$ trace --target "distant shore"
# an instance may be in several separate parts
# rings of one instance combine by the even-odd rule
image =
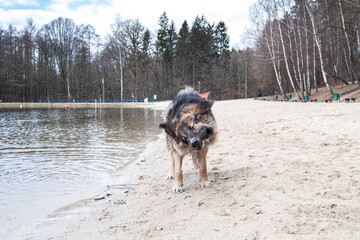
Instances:
[[[168,103],[166,100],[161,102],[153,102],[145,103],[141,102],[119,103],[75,103],[71,102],[65,103],[43,103],[21,102],[8,102],[10,103],[4,102],[0,103],[0,108],[7,109],[41,109],[48,108],[46,109],[57,108],[64,109],[69,108],[67,109],[82,108],[138,108],[155,108],[153,109],[163,108],[164,103],[166,106]]]
[[[170,101],[161,101],[157,102],[150,102],[146,103],[142,102],[126,102],[122,103],[116,102],[97,103],[91,102],[85,103],[87,102],[69,102],[65,103],[55,102],[50,103],[40,102],[0,102],[0,109],[40,109],[45,108],[49,109],[54,108],[64,109],[85,108],[143,108],[164,109],[168,105]],[[286,97],[281,95],[268,95],[264,97],[257,97],[258,100],[275,101],[305,102],[317,102],[315,103],[328,102],[338,103],[341,102],[353,102],[360,103],[360,87],[356,84],[344,85],[346,84],[340,84],[333,87],[333,91],[337,93],[339,97],[338,100],[335,100],[333,95],[329,94],[327,87],[322,87],[315,91],[315,89],[312,89],[312,94],[309,96],[307,101],[304,99],[298,99],[295,92],[287,93]],[[247,99],[251,100],[254,98],[249,98]],[[291,97],[289,100],[289,95]],[[297,94],[301,95],[300,93]]]

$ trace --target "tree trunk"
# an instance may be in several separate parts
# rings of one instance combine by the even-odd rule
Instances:
[[[69,101],[71,97],[70,92],[70,88],[69,77],[68,74],[66,78],[67,86],[68,99]]]
[[[318,92],[317,80],[316,75],[316,47],[315,38],[313,35],[313,76],[315,91]]]
[[[271,46],[270,47],[269,41],[267,35],[266,37],[266,41],[269,52],[272,62],[276,79],[281,93],[285,98],[286,100],[286,96],[283,89],[281,79],[280,79],[276,64],[275,54],[274,47],[273,35],[272,31],[272,27],[271,22],[269,27],[270,29]]]
[[[121,98],[120,99],[122,103],[123,99],[123,74],[122,59],[121,48],[119,44],[119,49],[120,65],[120,85],[121,95],[120,93],[121,97],[120,95]]]
[[[296,57],[297,68],[299,80],[299,83],[300,89],[303,95],[304,91],[304,87],[303,82],[302,78],[303,79],[301,75],[302,75],[302,72],[300,67],[299,52],[297,45],[298,45],[297,42],[296,30],[294,28],[294,39],[295,43]],[[299,44],[299,49],[301,48],[301,44]]]
[[[278,21],[278,25],[280,33],[280,37],[282,45],[284,58],[286,68],[289,79],[291,83],[293,89],[299,100],[301,99],[294,84],[290,71],[288,64],[287,56],[286,54],[286,50],[282,34],[282,31],[280,21]]]
[[[342,26],[342,30],[343,30],[346,42],[347,53],[345,56],[347,59],[349,65],[349,69],[352,81],[353,84],[355,79],[351,58],[352,52],[351,54],[351,49],[349,40],[345,25],[345,23],[342,6],[341,1],[342,0],[338,0],[339,9],[341,20]]]
[[[333,95],[334,93],[327,80],[326,71],[325,73],[324,65],[322,57],[321,46],[320,40],[318,37],[315,25],[314,18],[307,4],[306,7],[306,8],[311,20],[313,31],[314,36],[316,45],[319,53],[320,66],[323,78],[323,79],[330,94]]]
[[[300,59],[301,67],[300,69],[300,64],[298,67],[299,71],[299,75],[301,76],[300,80],[301,78],[302,89],[305,89],[306,94],[308,92],[307,90],[306,79],[305,75],[303,71],[304,67],[303,53],[302,46],[301,36],[300,27],[298,23],[297,24],[297,28],[299,43]]]
[[[293,49],[291,37],[291,33],[292,29],[290,25],[288,23],[288,39],[289,43],[290,57],[291,62],[294,74],[295,81],[300,89],[301,89],[299,81],[297,74],[296,67],[294,62],[293,53]],[[304,95],[302,90],[301,93],[302,98],[304,98]],[[296,40],[295,42],[295,49],[296,47]]]
[[[349,38],[346,29],[344,17],[343,12],[342,3],[341,5],[341,0],[338,0],[340,12],[342,27],[344,34],[346,42],[347,52],[348,50],[347,56],[349,64],[350,72],[352,80],[352,82],[353,84],[356,78],[357,78],[357,82],[360,87],[360,79],[354,67],[353,54],[351,48]]]
[[[305,37],[306,57],[306,66],[307,90],[307,94],[310,95],[311,95],[311,81],[310,77],[309,62],[309,46],[308,35],[307,26],[306,15],[305,6],[304,9],[304,21]]]

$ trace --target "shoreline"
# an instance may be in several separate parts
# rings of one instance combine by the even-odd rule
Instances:
[[[66,109],[67,106],[69,110],[70,109],[83,108],[99,108],[97,109],[104,108],[143,108],[162,109],[164,105],[168,104],[170,101],[162,101],[158,102],[154,102],[144,103],[139,102],[125,103],[74,103],[70,102],[66,103],[41,103],[19,102],[8,102],[10,103],[4,102],[0,103],[0,109],[18,109],[22,110],[27,109],[57,109],[55,108]]]
[[[360,150],[358,137],[360,129],[360,104],[330,104],[322,103],[312,104],[260,101],[250,99],[215,102],[213,112],[218,124],[219,136],[218,140],[210,149],[208,155],[208,173],[213,186],[201,190],[189,156],[184,159],[183,167],[185,191],[177,194],[168,192],[173,182],[164,180],[169,168],[169,154],[166,148],[164,135],[154,142],[147,143],[151,149],[142,156],[144,162],[134,161],[138,175],[143,177],[130,189],[122,189],[101,201],[97,201],[82,214],[62,225],[61,231],[49,233],[51,239],[142,239],[199,239],[203,238],[216,239],[225,237],[229,239],[319,239],[335,239],[339,236],[346,239],[360,238],[360,190],[358,186],[360,179],[360,165],[358,161]]]
[[[160,133],[157,139],[146,144],[145,148],[137,157],[119,170],[116,183],[105,186],[103,191],[89,198],[80,200],[67,205],[55,210],[54,212],[50,214],[46,220],[38,223],[26,232],[24,234],[21,238],[28,239],[53,239],[54,235],[60,236],[65,233],[69,228],[73,227],[73,223],[81,220],[85,217],[91,218],[94,212],[100,213],[104,211],[109,204],[121,205],[126,204],[126,198],[142,180],[138,176],[143,176],[145,169],[140,166],[144,164],[144,159],[153,154],[162,142],[162,137]],[[113,199],[115,195],[117,199]],[[100,221],[101,217],[97,220]]]
[[[117,181],[126,184],[131,181],[134,174],[129,172],[137,170],[134,166],[136,161],[146,149],[148,144],[144,145],[142,142],[140,150],[132,157],[130,162],[126,163],[126,165],[117,168],[114,172],[113,176],[109,178],[104,186],[103,183],[99,184],[95,191],[90,195],[86,195],[85,198],[72,198],[77,201],[66,201],[63,205],[61,200],[58,201],[57,207],[47,212],[39,217],[37,215],[32,217],[32,222],[27,222],[21,230],[14,234],[10,231],[7,231],[5,235],[10,237],[12,236],[16,239],[37,239],[36,234],[38,234],[37,228],[43,229],[43,233],[48,232],[48,236],[51,236],[51,231],[50,234],[46,228],[56,230],[53,226],[55,224],[61,223],[62,219],[66,219],[66,221],[73,220],[72,218],[76,216],[79,212],[83,212],[88,210],[90,206],[96,206],[94,199],[103,196],[102,193],[104,193],[112,188],[118,188]],[[154,103],[152,108],[142,107],[146,112],[153,112],[152,109],[161,109],[162,103]],[[151,135],[147,142],[150,142],[157,140],[158,136]],[[109,189],[107,189],[107,185],[111,185]],[[157,112],[157,117],[161,112]],[[103,201],[99,201],[101,204]],[[44,235],[41,234],[40,237]]]

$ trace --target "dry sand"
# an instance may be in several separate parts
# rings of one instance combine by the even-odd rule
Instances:
[[[169,165],[169,154],[166,149],[164,137],[151,144],[137,162],[134,180],[130,185],[120,185],[109,190],[112,195],[96,202],[74,220],[66,223],[58,233],[52,233],[52,239],[252,239],[360,239],[360,103],[307,103],[269,102],[252,100],[216,101],[213,111],[218,124],[219,136],[217,143],[213,145],[208,154],[208,164],[209,178],[213,183],[213,187],[201,189],[190,158],[186,158],[183,165],[185,193],[173,193],[168,191],[172,185],[172,181],[165,179]]]

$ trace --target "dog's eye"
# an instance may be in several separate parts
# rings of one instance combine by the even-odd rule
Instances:
[[[195,120],[199,121],[203,120],[206,116],[206,113],[200,113],[195,116]]]
[[[194,130],[194,127],[192,126],[187,127],[190,129],[188,130]]]
[[[183,141],[187,143],[188,141],[187,137],[183,137]]]

